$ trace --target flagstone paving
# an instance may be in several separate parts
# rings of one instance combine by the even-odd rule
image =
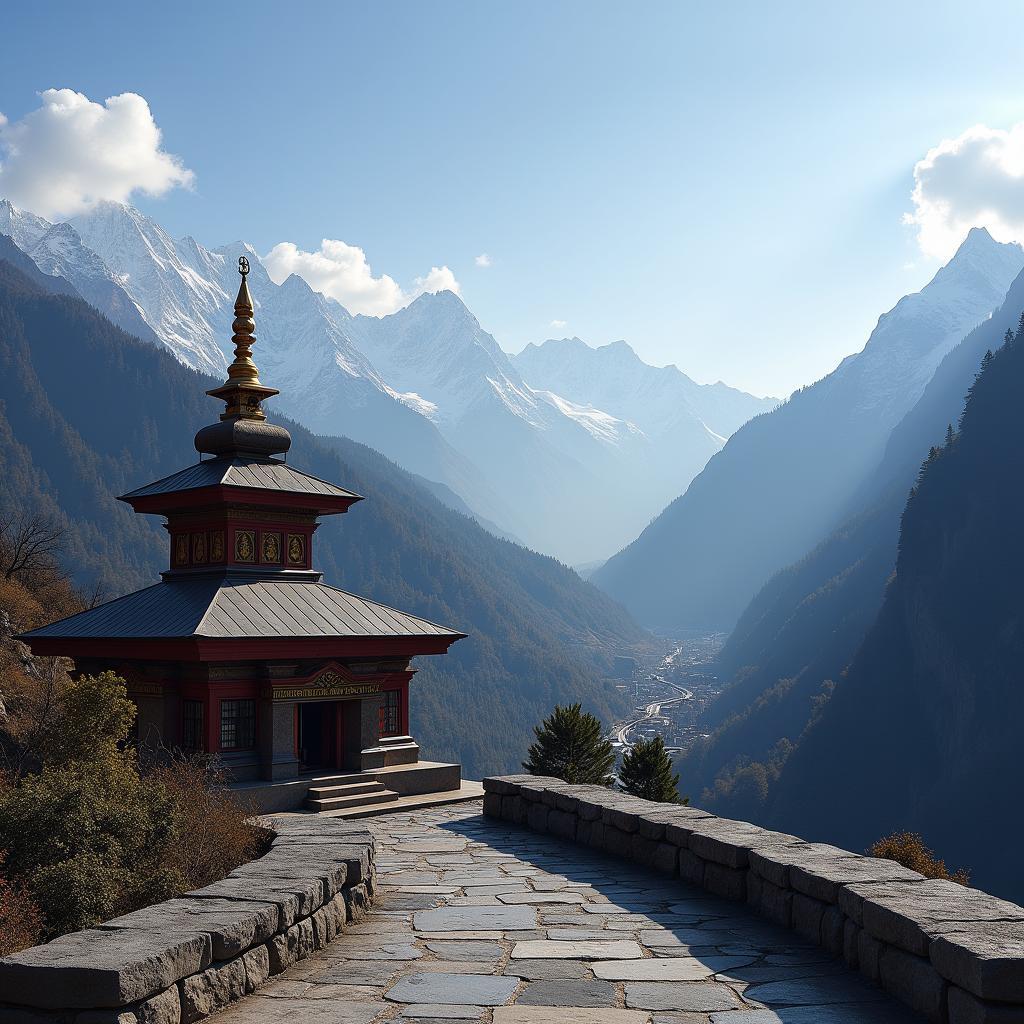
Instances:
[[[218,1024],[378,1024],[385,1021],[414,1024],[466,1021],[488,1024],[913,1024],[921,1020],[816,946],[747,912],[746,908],[581,847],[481,817],[479,802],[384,815],[366,820],[378,842],[378,893],[373,913],[322,950],[270,981],[261,991],[217,1015]]]

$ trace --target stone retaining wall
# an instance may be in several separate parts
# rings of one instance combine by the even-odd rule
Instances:
[[[317,816],[275,819],[276,834],[268,854],[233,871],[227,878],[199,890],[0,959],[0,1024],[190,1024],[260,987],[269,978],[328,943],[350,922],[363,916],[372,900],[374,888],[373,841],[369,831],[358,824]]]
[[[948,881],[930,880],[891,861],[877,859],[724,818],[694,808],[643,801],[599,786],[573,786],[556,779],[528,776],[485,778],[484,813],[630,860],[733,900],[743,901],[764,916],[816,942],[936,1024],[1021,1024],[1024,1020],[1024,908]]]

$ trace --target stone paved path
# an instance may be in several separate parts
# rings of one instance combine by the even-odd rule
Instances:
[[[374,913],[324,950],[290,968],[256,994],[218,1015],[217,1024],[367,1024],[385,1021],[416,1022],[467,1021],[506,1024],[914,1024],[919,1020],[826,953],[737,905],[571,844],[481,817],[479,802],[452,807],[387,815],[366,821],[378,838],[378,894]]]

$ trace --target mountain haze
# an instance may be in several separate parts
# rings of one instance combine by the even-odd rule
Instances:
[[[487,523],[537,549],[576,563],[601,558],[625,544],[703,465],[724,439],[714,433],[741,420],[738,410],[761,408],[761,401],[724,388],[734,408],[716,428],[676,431],[673,439],[655,424],[645,430],[609,410],[563,396],[548,384],[528,385],[513,362],[453,293],[425,294],[389,317],[354,316],[295,276],[275,285],[252,248],[241,241],[209,250],[193,238],[173,239],[153,219],[124,204],[106,202],[64,224],[54,224],[5,204],[0,210],[0,225],[44,272],[66,276],[89,302],[129,332],[163,345],[185,365],[209,374],[221,375],[231,356],[222,324],[230,323],[238,253],[248,254],[267,372],[283,391],[278,407],[319,434],[348,436],[378,450],[412,472],[438,485],[437,493]],[[608,490],[610,478],[622,481],[620,488]]]
[[[730,629],[758,590],[776,572],[810,552],[840,522],[860,488],[882,458],[891,431],[921,395],[941,360],[967,333],[1001,303],[1009,285],[1024,265],[1024,253],[1019,246],[996,243],[985,230],[973,229],[950,262],[919,292],[905,297],[879,321],[862,352],[846,358],[831,375],[793,394],[786,404],[743,425],[689,486],[637,539],[592,576],[595,582],[629,607],[638,620],[649,626]]]

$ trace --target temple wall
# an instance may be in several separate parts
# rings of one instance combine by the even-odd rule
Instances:
[[[303,817],[277,819],[272,847],[265,856],[240,867],[220,882],[89,929],[69,934],[0,960],[0,1024],[191,1024],[263,985],[268,979],[327,944],[350,923],[364,916],[374,897],[373,838],[364,827],[335,819]]]
[[[715,816],[695,808],[649,802],[598,786],[571,786],[557,779],[527,776],[484,779],[484,813],[615,855],[703,888],[720,897],[746,902],[752,909],[827,949],[935,1024],[1009,1024],[1024,1021],[1024,908],[956,883],[928,879],[897,864]]]

